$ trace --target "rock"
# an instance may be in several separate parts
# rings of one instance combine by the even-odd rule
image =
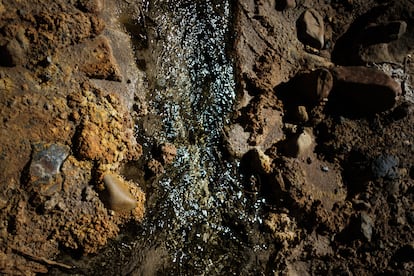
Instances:
[[[324,45],[324,37],[325,29],[324,25],[323,18],[316,10],[312,9],[308,9],[301,15],[297,22],[298,33],[298,37],[301,42],[317,49],[322,49]]]
[[[329,172],[329,167],[327,166],[321,166],[321,170],[324,172]]]
[[[369,44],[387,43],[400,38],[404,35],[407,29],[407,23],[403,21],[393,21],[383,24],[372,24],[366,27],[361,36],[364,44]]]
[[[128,186],[129,184],[119,176],[114,174],[109,173],[109,174],[104,175],[103,179],[105,187],[107,191],[107,199],[109,207],[112,210],[120,212],[125,211],[129,211],[137,207],[137,201],[132,195],[130,191]]]
[[[174,145],[169,143],[164,143],[166,144],[162,144],[160,147],[161,156],[163,164],[172,164],[177,154],[177,150],[175,146]]]
[[[358,56],[361,60],[362,61],[366,63],[372,63],[393,62],[394,60],[389,51],[388,44],[384,43],[378,43],[380,44],[376,44],[364,47],[359,47],[358,52]]]
[[[283,123],[283,112],[275,106],[275,99],[263,98],[247,112],[248,122],[247,126],[236,123],[225,128],[226,144],[227,148],[230,154],[236,157],[240,158],[248,151],[253,148],[258,148],[263,151],[267,151],[270,147],[284,138],[284,134],[282,129]]]
[[[392,261],[396,263],[400,263],[413,262],[414,260],[414,243],[409,243],[399,248],[395,253],[392,259]]]
[[[406,215],[407,217],[407,221],[412,225],[414,225],[414,211],[408,211]]]
[[[349,67],[337,67],[332,70],[334,78],[334,86],[332,90],[330,99],[334,99],[336,104],[335,108],[339,111],[351,112],[357,114],[370,114],[380,112],[388,109],[394,106],[396,99],[401,93],[401,86],[388,75],[378,70],[370,68],[355,66]]]
[[[0,46],[0,55],[1,57],[0,62],[0,66],[11,67],[24,64],[26,57],[26,55],[24,50],[16,39],[13,39],[6,44],[2,46]]]
[[[33,146],[32,158],[29,170],[29,182],[33,190],[41,195],[50,195],[60,189],[62,180],[57,178],[62,164],[69,154],[69,148],[66,146],[58,144],[48,144],[40,143]]]
[[[374,160],[371,165],[371,169],[372,173],[375,178],[381,178],[396,179],[398,176],[398,171],[397,171],[399,163],[399,159],[397,157],[390,155],[381,155]]]
[[[91,41],[87,41],[82,49],[81,55],[82,63],[79,67],[89,78],[110,80],[120,82],[122,79],[120,68],[113,54],[112,48],[110,44],[108,39],[104,36],[100,36],[95,39]]]
[[[282,93],[281,97],[287,104],[296,105],[314,106],[318,104],[323,100],[328,97],[330,93],[333,86],[333,77],[330,71],[326,69],[322,68],[310,72],[298,74],[289,81],[282,89],[281,93]]]
[[[314,143],[314,139],[312,135],[310,130],[305,129],[304,131],[296,134],[287,141],[285,145],[285,154],[288,156],[296,158],[299,157],[304,157],[308,154],[312,152],[313,147]]]
[[[102,0],[78,0],[78,6],[82,11],[98,14],[103,10],[104,4]]]
[[[361,233],[369,242],[370,242],[372,238],[373,228],[374,225],[372,220],[370,216],[367,214],[368,213],[362,212],[360,216],[361,228],[360,227]]]
[[[299,122],[304,123],[308,121],[309,120],[309,116],[308,114],[305,106],[297,106],[296,114],[296,118]]]
[[[276,9],[280,11],[283,10],[288,9],[292,9],[296,7],[296,1],[294,0],[276,0]]]

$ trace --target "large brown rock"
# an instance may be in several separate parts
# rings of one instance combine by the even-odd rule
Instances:
[[[384,111],[394,106],[396,99],[401,93],[401,87],[399,83],[394,80],[388,75],[381,71],[371,68],[355,66],[356,67],[337,67],[332,70],[334,78],[334,87],[331,94],[335,104],[340,110],[350,112],[356,114],[369,114]]]

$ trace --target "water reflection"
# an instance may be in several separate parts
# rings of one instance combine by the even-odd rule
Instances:
[[[258,245],[256,240],[251,238],[253,232],[260,224],[257,211],[263,202],[259,201],[255,202],[246,198],[237,175],[237,163],[223,160],[220,148],[222,129],[231,110],[235,99],[235,87],[232,62],[227,52],[231,46],[230,29],[232,10],[230,1],[209,0],[205,1],[166,1],[157,0],[144,2],[148,48],[144,55],[149,86],[148,97],[150,104],[150,113],[159,114],[162,121],[162,130],[152,137],[140,137],[141,140],[155,139],[158,143],[171,142],[177,146],[178,152],[176,161],[159,182],[159,192],[157,204],[149,210],[142,235],[148,239],[163,240],[172,255],[173,270],[179,273],[194,273],[217,274],[228,273],[237,274],[242,270],[249,257],[243,251],[254,251]],[[138,135],[142,135],[142,131],[138,129]]]

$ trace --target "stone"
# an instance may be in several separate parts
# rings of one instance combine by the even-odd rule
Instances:
[[[103,36],[99,36],[92,40],[85,43],[80,53],[82,61],[79,66],[80,70],[86,74],[89,78],[96,79],[101,79],[115,81],[121,82],[122,78],[121,70],[117,61],[113,54],[112,48],[109,41],[107,37]]]
[[[25,51],[24,50],[16,39],[13,39],[6,44],[2,46],[0,46],[0,54],[1,58],[0,61],[0,66],[11,67],[24,64],[26,57]]]
[[[372,173],[375,178],[381,178],[396,179],[398,176],[398,170],[399,160],[397,157],[390,155],[381,155],[374,160],[371,165],[371,169]]]
[[[313,9],[309,9],[304,11],[300,17],[297,22],[298,33],[298,37],[301,42],[314,48],[318,49],[322,49],[324,45],[324,38],[325,30],[323,18],[320,13]]]
[[[29,182],[33,191],[41,195],[50,195],[60,189],[62,180],[59,177],[61,166],[69,154],[69,147],[59,144],[52,144],[41,143],[33,145],[32,157],[29,169]]]
[[[104,175],[103,180],[107,193],[107,202],[110,209],[118,212],[129,211],[137,207],[137,201],[132,195],[129,189],[128,184],[125,180],[118,175],[113,174],[109,173]]]
[[[401,247],[397,250],[391,260],[397,263],[402,263],[413,262],[414,260],[414,243],[412,242],[407,244],[406,244]]]
[[[292,9],[296,7],[296,1],[294,0],[276,0],[276,10],[282,11],[283,10],[288,9]]]
[[[402,37],[405,33],[407,29],[407,23],[404,21],[391,21],[384,24],[372,24],[366,27],[362,35],[362,39],[364,43],[369,44],[387,43],[398,39]]]
[[[283,89],[281,97],[287,104],[296,105],[313,106],[317,105],[322,101],[328,97],[332,89],[333,85],[333,77],[330,71],[324,68],[320,68],[312,71],[311,72],[301,73],[298,74],[289,81]]]
[[[296,118],[299,122],[304,123],[308,121],[309,120],[309,116],[308,114],[305,106],[297,106],[296,113]]]
[[[389,51],[389,44],[385,43],[380,43],[378,44],[371,45],[364,47],[359,47],[358,52],[358,56],[361,60],[362,61],[366,63],[377,63],[390,62],[394,62],[394,58],[392,56]]]
[[[351,112],[357,114],[370,114],[380,112],[389,109],[395,105],[397,96],[401,95],[401,86],[388,75],[381,71],[372,68],[368,68],[360,66],[352,66],[348,67],[337,67],[332,70],[332,73],[334,77],[334,86],[331,92],[330,100],[335,98],[337,111],[345,109],[347,112]]]
[[[103,0],[78,0],[78,6],[82,11],[98,14],[103,10],[104,5]]]
[[[313,135],[311,134],[311,130],[306,129],[301,132],[294,135],[289,139],[286,141],[285,148],[285,152],[287,156],[296,158],[299,157],[304,157],[308,154],[312,152],[314,141]]]
[[[62,164],[69,154],[69,149],[67,146],[56,144],[36,144],[33,148],[32,161],[30,167],[30,176],[40,179],[48,179],[59,173]]]
[[[372,238],[373,228],[374,225],[372,220],[370,216],[365,212],[362,212],[360,216],[361,228],[361,234],[370,242]]]
[[[407,221],[412,225],[414,225],[414,211],[408,211],[406,215],[407,217]]]

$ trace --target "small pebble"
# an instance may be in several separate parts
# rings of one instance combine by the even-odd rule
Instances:
[[[128,187],[125,181],[119,176],[112,174],[106,174],[103,179],[106,188],[108,193],[108,203],[111,210],[118,211],[129,211],[133,209],[137,206],[137,202],[130,192]]]
[[[326,166],[322,166],[321,169],[323,172],[328,172],[329,170],[330,169]]]
[[[363,212],[361,214],[361,232],[365,238],[369,241],[371,241],[373,230],[373,222],[371,218],[367,213]]]

